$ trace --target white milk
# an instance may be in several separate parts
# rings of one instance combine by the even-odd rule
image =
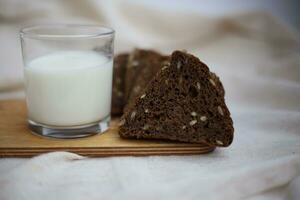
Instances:
[[[56,126],[70,126],[87,124],[98,121],[110,115],[112,82],[112,61],[96,52],[88,51],[64,51],[39,57],[28,63],[25,67],[25,72],[26,90],[29,119],[42,124]]]

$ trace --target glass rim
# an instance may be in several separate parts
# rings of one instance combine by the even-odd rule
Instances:
[[[20,32],[20,36],[35,39],[81,39],[96,38],[104,36],[114,35],[115,31],[115,30],[109,27],[100,25],[90,25],[70,24],[41,24],[43,25],[38,25],[28,26],[21,28]],[[38,33],[33,32],[36,31],[46,29],[50,29],[54,30],[55,29],[59,30],[68,29],[81,29],[79,28],[92,29],[96,30],[98,31],[88,34],[56,34]]]

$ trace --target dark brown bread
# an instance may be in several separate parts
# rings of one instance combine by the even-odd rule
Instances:
[[[172,54],[169,68],[164,66],[150,82],[139,97],[135,101],[132,107],[125,112],[121,119],[119,133],[121,137],[127,138],[164,139],[195,143],[205,143],[215,146],[229,146],[233,139],[234,128],[230,113],[224,101],[224,91],[218,78],[210,72],[208,67],[197,58],[189,54],[180,51],[176,51]]]
[[[112,115],[116,116],[117,115],[122,115],[123,111],[123,108],[125,104],[125,80],[126,68],[128,60],[129,55],[126,53],[122,54],[120,54],[115,57],[114,60],[113,78],[112,97],[112,104],[111,108],[112,112]]]
[[[125,94],[127,103],[128,102],[132,101],[141,91],[146,84],[150,81],[161,67],[162,61],[165,57],[164,57],[159,53],[152,50],[136,49],[130,54],[129,59],[127,66],[126,76],[125,81],[126,79]]]

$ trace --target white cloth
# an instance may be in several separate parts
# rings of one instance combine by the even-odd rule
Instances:
[[[265,200],[300,199],[300,62],[299,54],[300,48],[299,37],[289,32],[286,27],[269,15],[260,12],[233,15],[224,17],[206,17],[194,12],[187,13],[178,9],[169,10],[133,2],[115,1],[100,2],[95,1],[48,1],[44,4],[21,3],[14,0],[13,8],[0,6],[1,20],[7,22],[0,25],[0,66],[0,98],[22,97],[22,92],[14,93],[20,87],[22,79],[22,70],[20,52],[16,29],[29,21],[52,22],[63,19],[63,22],[88,22],[109,24],[116,29],[116,52],[130,49],[135,46],[159,49],[167,54],[176,49],[185,49],[195,54],[210,66],[211,70],[217,73],[223,82],[226,90],[226,101],[232,113],[235,130],[234,143],[228,148],[218,149],[212,153],[204,155],[182,156],[119,157],[99,158],[88,158],[65,152],[57,152],[43,155],[30,159],[0,159],[0,199],[8,200],[63,199],[208,199],[240,199]],[[19,10],[15,16],[10,11],[17,8]],[[12,4],[10,0],[2,5]]]

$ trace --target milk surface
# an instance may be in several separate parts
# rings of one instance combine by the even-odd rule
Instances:
[[[25,69],[25,79],[27,102],[29,119],[42,124],[54,126],[68,126],[83,125],[98,121],[110,115],[112,82],[112,69],[113,61],[104,56],[92,51],[63,51],[39,57],[26,64]]]

